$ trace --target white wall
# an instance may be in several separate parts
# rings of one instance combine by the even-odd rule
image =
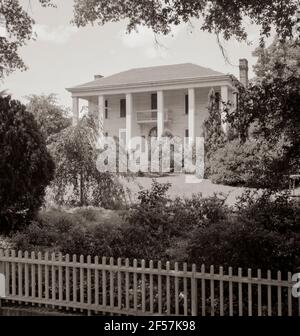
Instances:
[[[165,123],[165,128],[172,132],[173,136],[185,137],[185,130],[188,129],[188,115],[185,114],[185,95],[189,92],[186,90],[173,90],[171,91],[164,91],[165,103],[165,109],[170,110],[169,114],[171,121]],[[119,136],[119,129],[123,129],[126,128],[126,118],[120,118],[120,99],[125,99],[125,95],[115,95],[106,97],[108,101],[108,119],[104,119],[104,129],[108,134],[110,136]],[[208,97],[211,87],[195,89],[196,99],[196,136],[203,136],[203,130],[202,125],[208,115]],[[133,95],[134,117],[136,121],[136,111],[151,110],[151,93],[147,92],[148,93],[138,93]],[[132,131],[132,136],[143,136],[148,137],[150,130],[158,125],[155,123],[136,124]],[[97,97],[89,98],[90,106],[94,108],[97,101]],[[231,92],[229,92],[229,99],[233,98]],[[220,91],[220,88],[214,87],[215,91]]]

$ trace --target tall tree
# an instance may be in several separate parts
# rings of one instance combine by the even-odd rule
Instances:
[[[89,23],[95,23],[104,24],[107,22],[119,21],[125,19],[129,20],[128,27],[129,31],[136,28],[139,25],[144,25],[150,28],[156,33],[160,33],[167,34],[171,31],[172,25],[178,25],[185,22],[189,22],[192,19],[202,19],[200,27],[202,30],[219,34],[223,34],[224,38],[228,39],[233,36],[239,39],[246,39],[247,35],[244,25],[244,18],[248,18],[254,23],[261,26],[261,36],[268,36],[273,25],[280,37],[284,39],[300,32],[297,23],[297,10],[299,6],[298,0],[238,0],[234,1],[214,0],[201,0],[197,1],[193,0],[75,0],[75,23],[79,26],[84,26]]]
[[[17,69],[22,70],[28,69],[19,54],[19,48],[25,45],[30,39],[34,38],[33,29],[34,20],[29,15],[22,7],[19,0],[0,0],[0,15],[4,20],[7,32],[7,36],[0,36],[0,78],[11,73],[13,71]],[[38,0],[42,7],[53,6],[52,0]]]
[[[50,183],[54,173],[54,163],[47,150],[46,144],[37,124],[32,115],[26,111],[26,107],[17,101],[13,100],[9,97],[0,97],[0,232],[7,232],[18,229],[21,225],[25,225],[28,221],[34,217],[35,213],[43,203],[43,199],[46,186]]]
[[[46,139],[60,132],[71,124],[71,119],[67,115],[68,111],[62,107],[58,105],[56,97],[53,93],[49,95],[33,95],[26,97],[29,101],[27,105],[27,110],[34,115],[36,121],[43,134]]]
[[[254,71],[257,77],[256,80],[261,81],[261,80],[272,79],[274,76],[274,71],[276,71],[279,76],[287,77],[295,74],[300,75],[300,45],[297,40],[293,40],[281,41],[277,36],[269,47],[259,47],[253,52],[253,56],[258,57],[257,62],[254,67]]]
[[[135,29],[140,25],[148,26],[156,33],[169,34],[173,26],[188,22],[192,19],[201,19],[200,28],[204,31],[221,35],[226,39],[234,37],[240,40],[245,40],[247,36],[246,30],[243,24],[246,17],[256,24],[261,26],[261,37],[270,36],[271,27],[275,27],[276,32],[281,39],[286,39],[300,34],[299,16],[297,19],[298,0],[237,0],[233,1],[215,0],[133,0],[74,0],[74,23],[80,27],[95,23],[103,24],[123,20],[128,20],[128,31]],[[0,78],[9,74],[16,69],[25,70],[26,66],[19,54],[19,48],[25,45],[30,39],[34,38],[33,29],[34,20],[22,7],[19,0],[0,0],[0,16],[4,18],[9,37],[0,37]],[[56,0],[37,0],[43,7],[56,6]]]

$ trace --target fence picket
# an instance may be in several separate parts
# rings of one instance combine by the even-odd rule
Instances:
[[[62,302],[63,300],[63,277],[62,266],[58,266],[58,286],[59,292],[58,290],[59,298],[59,302]],[[61,264],[62,262],[62,255],[63,254],[59,253],[58,258],[59,263]],[[59,308],[61,308],[60,306]]]
[[[215,304],[214,299],[215,301],[214,296],[214,266],[211,266],[210,269],[211,280],[210,281],[210,294],[211,310],[211,316],[214,316],[215,314]]]
[[[272,316],[272,296],[271,285],[268,285],[267,289],[268,303],[268,316]],[[271,280],[271,272],[272,271],[268,270],[267,275],[267,279],[270,280]]]
[[[258,316],[262,316],[262,287],[260,283],[258,283]],[[259,282],[261,279],[261,271],[260,268],[257,272],[257,277]]]
[[[35,264],[33,264],[35,263],[31,264],[31,297],[34,298],[36,297],[36,283]],[[31,252],[31,260],[34,260],[35,262],[35,252]],[[34,303],[31,304],[34,305]]]
[[[130,284],[130,279],[129,268],[130,266],[129,259],[126,259],[125,262],[126,271],[125,276],[125,292],[126,300],[125,298],[126,304],[126,310],[128,311],[130,308],[130,298],[129,294]]]
[[[80,301],[81,305],[84,305],[84,283],[85,285],[84,276],[84,268],[82,267],[84,263],[84,257],[82,254],[80,257],[79,271],[80,283]],[[83,311],[81,308],[81,312]]]
[[[233,283],[232,281],[233,271],[232,267],[229,267],[229,273],[228,271],[229,277],[229,316],[233,317]]]
[[[52,300],[53,302],[56,301],[56,269],[54,264],[56,260],[56,258],[55,253],[52,253],[51,258],[52,265],[51,270],[51,288]],[[55,307],[53,304],[52,308],[54,309]]]
[[[145,272],[144,274],[145,270],[145,260],[142,260],[142,277],[141,275],[142,279],[142,312],[145,313],[146,311],[146,287]]]
[[[166,304],[167,308],[166,311],[169,316],[171,313],[171,307],[170,290],[170,278],[169,274],[170,270],[170,262],[167,262],[166,265],[166,269],[168,273],[168,275],[166,277]]]
[[[277,277],[279,283],[277,287],[277,292],[278,308],[278,316],[282,316],[282,293],[280,284],[281,280],[281,272],[279,271],[278,270]]]
[[[91,277],[91,267],[90,269],[91,263],[91,256],[88,256],[87,259],[87,263],[88,267],[87,272],[87,302],[89,306],[92,304],[92,293],[91,286],[92,282]],[[88,313],[89,317],[91,315],[91,311],[89,310],[88,309]]]
[[[191,293],[192,309],[192,316],[197,316],[198,314],[198,285],[196,275],[197,271],[196,266],[194,263],[192,266],[191,289]]]
[[[252,270],[250,269],[248,269],[248,277],[249,281],[248,286],[248,316],[252,316],[252,286],[251,282],[252,278]]]
[[[153,265],[153,261],[151,260],[149,264],[149,268],[151,272],[149,276],[149,280],[150,282],[149,286],[150,296],[150,313],[153,314],[154,312],[154,302],[153,293],[154,289],[153,282],[153,276],[152,272],[154,268]]]
[[[239,283],[238,281],[238,294],[239,300],[238,298],[239,304],[239,316],[243,316],[243,295],[242,288],[243,290],[241,279],[242,281],[242,270],[240,267],[238,270]]]
[[[201,289],[202,307],[202,316],[205,316],[206,314],[206,285],[204,276],[205,272],[205,265],[202,265],[201,268],[201,277],[202,275],[201,284]]]
[[[114,272],[112,271],[109,272],[110,276],[110,306],[113,311],[114,308]],[[110,258],[110,268],[112,269],[114,265],[114,258]]]
[[[73,255],[72,260],[74,266],[73,267],[72,272],[73,284],[72,282],[73,288],[73,302],[75,306],[77,303],[77,269],[75,265],[77,264],[77,256],[75,255]]]
[[[16,254],[15,250],[12,250],[12,263],[11,267],[12,277],[12,295],[15,296],[16,296],[16,264],[14,260],[15,260]]]
[[[28,298],[29,296],[29,267],[28,263],[25,263],[24,269],[24,273],[25,289],[25,297]],[[28,251],[25,251],[24,256],[25,260],[29,260],[29,255]],[[6,264],[8,264],[7,262]]]
[[[38,254],[38,299],[41,300],[42,300],[43,292],[42,288],[43,284],[42,273],[42,267],[41,263],[42,259],[42,255],[40,251]],[[41,304],[39,304],[39,307],[41,307]]]
[[[292,274],[290,271],[288,274],[288,282],[289,284],[288,289],[287,293],[288,291],[288,316],[292,316]]]
[[[174,278],[175,294],[175,313],[178,317],[179,313],[179,278],[176,274]],[[178,269],[178,264],[176,261],[175,266],[175,273],[178,274],[179,268]]]
[[[134,307],[134,311],[137,311],[138,308],[137,307],[138,303],[137,302],[137,272],[136,274],[137,266],[137,261],[138,260],[134,259],[133,266],[134,270],[133,277],[133,295]]]
[[[99,306],[99,270],[97,268],[99,264],[99,258],[97,255],[94,259],[95,268],[94,272],[95,284],[95,305],[98,306]]]
[[[105,267],[106,265],[106,257],[103,257],[102,260],[102,267],[103,265],[102,274],[102,304],[105,309],[107,305],[107,290],[106,273]]]
[[[162,268],[161,261],[159,261],[158,264],[158,314],[161,315],[162,315],[162,279],[161,272]]]
[[[122,307],[122,275],[121,271],[118,271],[118,273],[117,277],[118,277],[117,281],[118,291],[117,289],[118,295],[118,309],[120,310]],[[117,261],[118,269],[120,270],[122,266],[122,260],[119,258]]]
[[[221,267],[219,268],[220,280],[219,284],[220,300],[220,316],[224,316],[224,288],[223,281],[222,279],[224,274],[223,267]]]
[[[188,297],[187,282],[187,278],[188,277],[184,276],[183,281],[184,288],[183,292],[184,296],[184,316],[187,316],[188,314]],[[183,268],[184,275],[186,275],[187,271],[187,263],[184,263]]]
[[[70,300],[70,267],[68,266],[70,262],[70,257],[68,253],[66,256],[66,262],[67,266],[65,268],[65,279],[66,295],[66,300],[69,304]],[[68,307],[67,310],[69,310]]]
[[[23,265],[20,263],[19,262],[17,266],[18,268],[18,296],[21,297],[23,296]],[[18,259],[22,259],[22,252],[20,251],[18,251]],[[20,302],[19,303],[20,305]]]

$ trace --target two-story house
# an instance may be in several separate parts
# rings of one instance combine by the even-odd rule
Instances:
[[[127,142],[133,137],[141,136],[147,139],[152,136],[161,137],[166,130],[174,136],[187,137],[193,141],[197,137],[202,136],[202,125],[208,114],[208,99],[211,89],[219,93],[222,101],[235,101],[235,89],[231,75],[224,74],[195,64],[189,63],[185,64],[171,65],[132,69],[106,77],[96,76],[93,81],[67,89],[72,94],[73,102],[73,123],[77,123],[79,116],[79,98],[88,101],[89,111],[98,117],[105,135],[110,136],[116,136]],[[243,58],[240,62],[240,81],[247,86],[248,74],[248,61]],[[222,113],[222,105],[219,112]]]

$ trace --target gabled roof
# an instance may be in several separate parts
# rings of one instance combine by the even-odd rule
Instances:
[[[202,78],[206,78],[220,76],[224,76],[225,74],[191,63],[181,64],[160,66],[141,68],[137,68],[118,73],[107,77],[105,77],[68,89],[70,91],[75,90],[77,91],[81,89],[85,90],[88,89],[104,89],[108,87],[118,87],[124,85],[133,85],[158,83],[167,81]]]

